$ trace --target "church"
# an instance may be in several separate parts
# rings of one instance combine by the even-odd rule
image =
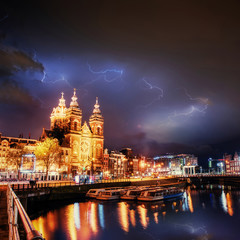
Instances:
[[[103,158],[104,136],[104,119],[102,115],[100,110],[100,106],[98,102],[98,98],[96,98],[96,102],[93,108],[93,111],[89,119],[89,122],[82,122],[82,112],[77,101],[76,90],[75,88],[69,107],[66,106],[66,103],[63,92],[57,107],[53,108],[50,118],[51,123],[50,126],[50,130],[43,129],[43,132],[41,138],[42,140],[47,137],[51,137],[54,131],[59,130],[65,133],[64,134],[63,141],[59,143],[61,144],[63,164],[66,167],[65,172],[74,176],[77,173],[82,173],[86,171],[97,173],[101,172]]]

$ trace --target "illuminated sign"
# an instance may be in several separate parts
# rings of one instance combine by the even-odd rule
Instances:
[[[33,154],[26,154],[22,156],[22,159],[20,171],[23,172],[33,172],[35,171],[36,161],[36,156]]]

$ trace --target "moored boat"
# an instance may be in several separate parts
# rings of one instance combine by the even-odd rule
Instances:
[[[143,190],[137,189],[130,189],[126,191],[124,195],[120,196],[121,199],[128,200],[136,200],[139,195],[140,197],[140,195]]]
[[[106,190],[102,192],[100,192],[100,193],[96,198],[96,199],[101,200],[116,200],[120,199],[121,194],[123,193],[123,189],[117,189],[115,190]]]
[[[156,187],[146,186],[140,186],[142,187],[129,188],[120,198],[124,200],[136,200],[139,195],[140,197],[140,194],[144,191],[152,189],[156,189]]]
[[[183,195],[183,190],[179,188],[167,188],[165,189],[161,188],[157,188],[159,189],[155,189],[147,190],[142,192],[138,198],[137,196],[137,200],[142,201],[157,201],[166,199],[179,197]]]
[[[102,188],[100,189],[91,189],[86,193],[86,197],[92,198],[96,198],[100,193],[105,191],[106,190]]]

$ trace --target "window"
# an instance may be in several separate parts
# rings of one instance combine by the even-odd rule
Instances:
[[[77,131],[77,122],[75,120],[74,125],[74,130]]]
[[[101,131],[100,127],[97,127],[97,135],[100,135]]]

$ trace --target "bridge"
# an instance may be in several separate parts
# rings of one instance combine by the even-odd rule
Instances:
[[[189,183],[196,185],[216,184],[221,185],[230,186],[234,188],[240,188],[240,175],[234,174],[230,175],[226,174],[197,174],[195,175],[179,176],[179,179],[184,180],[185,180]]]

